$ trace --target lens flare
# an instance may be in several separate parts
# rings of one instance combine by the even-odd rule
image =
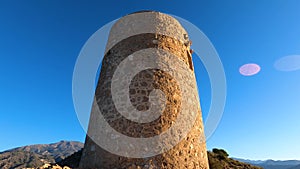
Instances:
[[[247,63],[249,64],[245,64],[240,67],[239,71],[241,75],[248,76],[252,76],[260,72],[261,69],[259,65],[254,63]]]
[[[277,70],[282,71],[293,71],[300,70],[300,55],[288,55],[290,56],[286,56],[279,59],[275,62],[274,66]]]

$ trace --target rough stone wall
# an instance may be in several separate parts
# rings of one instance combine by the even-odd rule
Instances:
[[[144,12],[126,16],[119,20],[112,28],[109,38],[104,59],[102,65],[101,72],[96,91],[95,98],[90,119],[89,134],[86,138],[84,149],[80,164],[80,168],[105,168],[103,169],[123,168],[202,168],[208,169],[208,165],[203,125],[196,84],[191,57],[188,37],[186,32],[175,19],[167,15],[156,12]],[[168,57],[157,49],[166,51],[179,58],[184,65],[178,65],[178,75],[182,69],[189,72],[189,75],[181,78],[186,82],[191,98],[183,98],[181,88],[177,81],[172,75],[173,73],[167,72],[160,69],[147,69],[140,72],[131,80],[129,88],[129,95],[130,101],[135,108],[140,111],[147,111],[151,106],[149,100],[151,92],[155,89],[161,90],[165,95],[165,108],[160,117],[155,120],[148,123],[140,123],[132,121],[124,117],[116,110],[111,93],[111,82],[114,74],[119,64],[126,58],[142,50],[150,48],[158,50],[157,54],[161,58],[156,60],[157,64],[167,68],[174,61]],[[164,133],[175,123],[182,108],[182,104],[185,100],[189,100],[190,104],[188,110],[183,111],[186,113],[196,113],[196,119],[191,130],[187,134],[179,143],[169,150],[161,154],[150,157],[142,158],[131,158],[115,155],[105,150],[96,144],[94,139],[97,139],[97,130],[102,130],[97,123],[97,112],[95,106],[99,107],[102,114],[111,127],[118,132],[130,137],[139,138],[149,138]],[[174,130],[174,136],[181,134],[180,131]],[[179,125],[185,125],[184,123]]]

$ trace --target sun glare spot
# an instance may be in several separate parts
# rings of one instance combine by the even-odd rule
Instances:
[[[240,74],[244,76],[252,76],[260,72],[261,69],[259,65],[254,63],[250,63],[242,65],[239,69]]]

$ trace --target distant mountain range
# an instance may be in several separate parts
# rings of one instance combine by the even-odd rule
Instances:
[[[18,169],[25,168],[38,167],[43,165],[46,163],[56,163],[61,161],[67,157],[80,150],[83,148],[83,143],[79,142],[61,141],[60,142],[51,144],[42,144],[32,145],[11,149],[0,153],[0,168],[3,169]]]
[[[235,159],[242,162],[250,164],[257,166],[259,166],[265,169],[300,169],[300,160],[287,160],[283,161],[279,160],[278,161],[272,160],[264,160],[266,161],[260,160],[248,160],[237,158],[233,158]]]
[[[61,141],[57,143],[47,144],[42,144],[32,145],[11,149],[0,153],[0,169],[11,169],[34,168],[44,166],[48,164],[64,166],[68,166],[74,168],[78,167],[81,156],[81,149],[83,148],[84,144],[80,142],[72,141]],[[210,169],[222,169],[226,168],[241,169],[257,169],[261,168],[270,169],[300,169],[300,161],[295,160],[281,161],[275,161],[271,160],[263,161],[258,161],[248,160],[233,158],[228,158],[228,154],[224,150],[220,149],[213,149],[213,151],[209,151],[208,154],[209,159]]]

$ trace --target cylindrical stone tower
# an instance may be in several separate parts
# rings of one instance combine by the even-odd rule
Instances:
[[[115,23],[111,29],[96,90],[85,144],[80,163],[80,169],[94,169],[149,168],[208,169],[208,163],[202,117],[190,49],[190,42],[187,33],[177,20],[170,16],[162,13],[151,11],[143,11],[124,16]]]

